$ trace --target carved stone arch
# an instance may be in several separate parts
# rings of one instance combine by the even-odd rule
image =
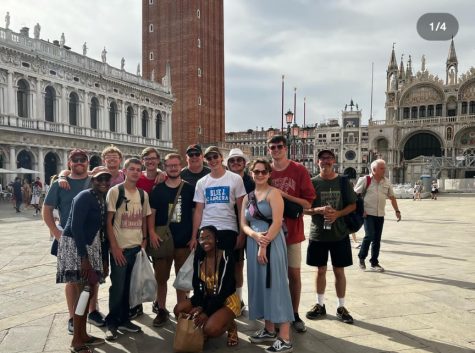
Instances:
[[[463,128],[456,133],[454,137],[454,147],[463,148],[475,147],[475,127],[471,126],[468,126]]]
[[[400,141],[399,150],[403,151],[404,160],[409,160],[417,157],[421,155],[428,156],[442,156],[446,146],[446,141],[438,132],[427,129],[419,129],[421,130],[414,131],[406,136]]]
[[[399,107],[407,107],[423,105],[432,104],[439,104],[444,103],[445,99],[443,90],[438,86],[432,83],[417,83],[410,86],[403,92],[399,101]]]
[[[461,84],[459,88],[458,96],[458,100],[461,101],[468,101],[475,100],[475,77],[469,79]]]

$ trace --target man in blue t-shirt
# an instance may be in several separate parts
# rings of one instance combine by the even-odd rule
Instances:
[[[90,180],[88,173],[89,160],[86,151],[79,149],[75,149],[70,152],[68,160],[68,167],[71,171],[70,175],[66,178],[70,185],[70,189],[64,189],[59,187],[58,181],[55,181],[51,186],[46,197],[42,211],[43,218],[51,233],[58,242],[62,234],[62,230],[65,226],[70,213],[71,206],[73,198],[83,190],[89,188]],[[68,322],[68,333],[73,335],[73,322],[74,308],[79,296],[77,285],[73,283],[67,283],[65,287],[65,294],[70,318]],[[97,285],[90,300],[88,321],[97,326],[105,326],[104,317],[97,309]],[[53,213],[53,209],[58,209],[60,218],[60,228],[55,224]]]

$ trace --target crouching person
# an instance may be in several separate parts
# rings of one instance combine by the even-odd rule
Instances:
[[[200,230],[198,239],[199,245],[196,250],[194,261],[193,285],[194,295],[190,298],[178,303],[174,309],[175,317],[182,313],[187,313],[194,316],[195,325],[203,328],[203,332],[206,337],[218,337],[228,330],[227,343],[228,347],[238,345],[237,327],[234,319],[240,314],[240,300],[236,292],[234,272],[235,268],[235,262],[233,256],[233,251],[218,249],[217,230],[214,226],[205,226]]]

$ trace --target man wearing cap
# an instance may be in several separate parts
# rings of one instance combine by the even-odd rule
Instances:
[[[218,247],[222,249],[231,250],[242,247],[245,239],[244,234],[238,235],[238,225],[234,205],[238,207],[239,217],[243,198],[246,193],[242,179],[239,175],[226,170],[223,164],[223,157],[221,152],[217,146],[211,146],[206,149],[204,155],[212,172],[197,181],[194,195],[195,209],[193,217],[193,224],[192,239],[190,243],[190,248],[194,248],[197,244],[198,230],[204,226],[213,225],[218,229],[217,237],[219,241]]]
[[[86,151],[79,149],[75,149],[70,152],[68,160],[68,166],[70,170],[70,175],[65,177],[69,184],[69,189],[64,189],[59,187],[58,180],[52,184],[44,202],[42,213],[43,218],[51,233],[55,238],[57,242],[60,238],[63,232],[56,225],[53,214],[53,209],[58,209],[60,218],[60,226],[63,230],[68,219],[73,198],[83,190],[88,189],[91,179],[88,175],[89,160]],[[68,322],[68,332],[73,335],[73,321],[74,309],[79,294],[77,285],[72,283],[66,283],[65,288],[66,299],[70,318]],[[96,301],[93,296],[89,308],[90,313],[97,313],[101,320],[98,324],[104,325],[101,312],[100,314],[96,307]],[[94,295],[97,295],[97,287],[96,285]]]
[[[304,166],[287,158],[288,147],[286,138],[281,135],[276,135],[267,140],[268,150],[272,158],[272,169],[271,178],[273,186],[279,189],[284,199],[298,204],[305,209],[310,207],[315,197],[315,191],[312,185],[308,171]],[[286,239],[287,247],[289,285],[294,313],[294,321],[292,325],[298,333],[302,333],[306,331],[305,323],[300,318],[298,312],[300,302],[301,288],[301,276],[300,272],[301,256],[301,243],[305,240],[303,218],[303,214],[296,219],[284,217],[284,221],[288,231]]]
[[[233,148],[230,152],[226,160],[227,167],[230,171],[239,175],[242,177],[245,189],[247,194],[248,194],[255,189],[255,184],[253,180],[245,171],[246,166],[249,161],[248,157],[244,154],[242,150],[238,148]],[[236,263],[235,267],[236,287],[236,291],[241,301],[241,311],[244,307],[244,303],[242,297],[243,276],[244,260],[244,255],[245,241],[243,247],[236,250],[235,253],[235,259]],[[236,214],[238,214],[237,209],[236,210]],[[239,228],[239,221],[238,226]]]
[[[333,271],[335,278],[335,287],[338,301],[336,317],[345,323],[352,324],[353,318],[345,307],[346,280],[344,268],[353,265],[349,232],[342,217],[356,210],[356,196],[348,179],[345,184],[347,201],[342,199],[342,179],[334,170],[335,156],[331,150],[323,150],[318,153],[318,165],[321,173],[311,180],[317,196],[312,205],[313,206],[304,212],[312,217],[307,254],[306,265],[317,267],[316,285],[317,301],[310,311],[306,312],[306,317],[311,320],[316,320],[326,316],[324,297],[326,286],[326,279],[328,256],[330,252]]]
[[[194,144],[187,147],[186,154],[187,167],[184,167],[181,172],[181,178],[195,187],[198,180],[210,173],[211,169],[203,165],[203,155],[202,151],[201,146],[197,144]]]

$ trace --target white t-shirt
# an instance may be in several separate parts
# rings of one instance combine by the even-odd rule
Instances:
[[[238,231],[236,214],[234,208],[237,199],[247,194],[246,193],[242,177],[232,172],[226,171],[222,177],[215,179],[209,174],[198,180],[196,187],[193,201],[205,204],[200,227],[211,225],[215,226],[219,230],[231,230]]]

